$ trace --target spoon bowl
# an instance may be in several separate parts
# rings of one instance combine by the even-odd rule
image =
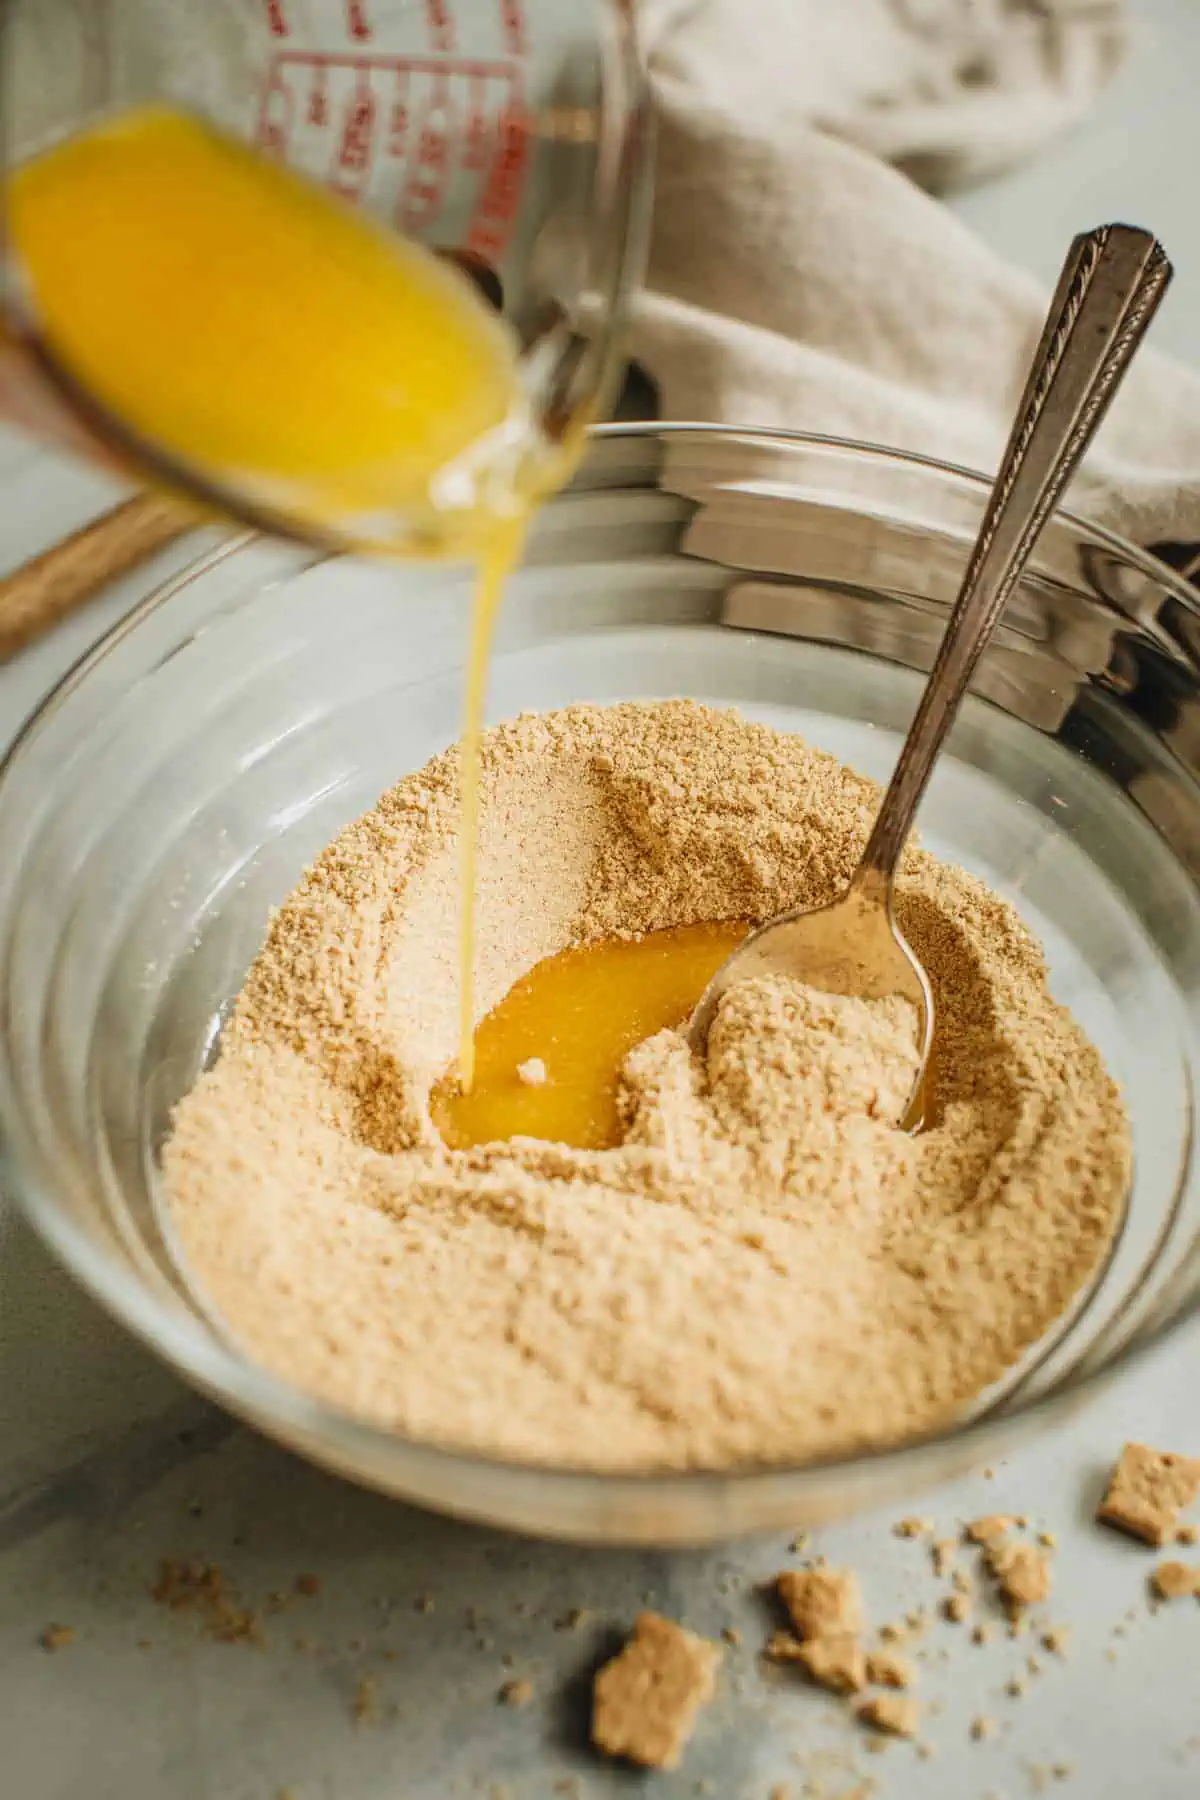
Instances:
[[[824,993],[871,1000],[899,996],[910,1001],[915,1011],[918,1064],[914,1085],[899,1123],[909,1132],[919,1129],[925,1114],[925,1077],[931,1051],[934,1025],[934,998],[926,971],[895,920],[890,883],[872,873],[860,874],[842,894],[819,908],[796,910],[778,917],[749,934],[710,982],[689,1023],[688,1034],[693,1048],[702,1052],[718,1003],[731,985],[759,976],[787,974]]]

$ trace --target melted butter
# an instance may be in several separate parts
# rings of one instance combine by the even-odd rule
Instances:
[[[745,924],[724,922],[690,925],[651,933],[637,940],[604,939],[545,959],[528,972],[481,1022],[474,1036],[474,1079],[467,1089],[451,1075],[438,1084],[430,1100],[434,1120],[446,1144],[455,1149],[526,1136],[593,1150],[614,1147],[622,1137],[617,1101],[620,1069],[628,1052],[644,1039],[686,1020],[713,974],[746,934]],[[521,1079],[519,1069],[535,1059],[545,1065],[546,1081],[535,1085]]]

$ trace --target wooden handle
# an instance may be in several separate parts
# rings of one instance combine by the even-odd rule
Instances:
[[[195,526],[196,516],[176,501],[147,492],[127,500],[0,580],[0,662],[7,660],[110,583]]]

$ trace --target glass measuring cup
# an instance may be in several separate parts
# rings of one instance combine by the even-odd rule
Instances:
[[[196,118],[328,188],[390,229],[454,259],[498,306],[515,340],[520,391],[532,430],[529,454],[559,445],[602,411],[620,368],[619,335],[626,298],[643,265],[648,211],[647,113],[628,0],[189,0],[10,0],[0,9],[3,155],[8,169],[133,108],[162,105]],[[174,453],[110,409],[74,375],[44,336],[10,231],[6,231],[3,295],[22,386],[68,419],[73,438],[87,440],[254,525],[337,542],[337,532],[240,488],[219,471]],[[397,516],[384,533],[395,547],[438,548],[429,523]]]

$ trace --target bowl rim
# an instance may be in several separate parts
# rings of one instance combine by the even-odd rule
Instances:
[[[37,1235],[93,1299],[195,1387],[294,1449],[299,1439],[312,1457],[369,1486],[373,1478],[358,1473],[364,1461],[376,1469],[386,1457],[406,1459],[393,1491],[442,1488],[438,1475],[477,1475],[516,1489],[526,1484],[553,1485],[558,1494],[591,1501],[601,1488],[612,1506],[610,1541],[649,1541],[621,1531],[622,1502],[641,1505],[742,1493],[756,1486],[788,1484],[799,1501],[810,1480],[888,1468],[898,1476],[940,1445],[983,1451],[985,1443],[1093,1394],[1116,1373],[1136,1366],[1200,1314],[1200,1294],[1097,1366],[1067,1375],[1062,1385],[1003,1411],[997,1406],[897,1442],[793,1463],[745,1462],[726,1469],[694,1468],[624,1471],[491,1457],[399,1433],[316,1397],[256,1361],[199,1317],[166,1306],[125,1267],[106,1258],[31,1172],[28,1134],[0,1052],[0,1165],[5,1191]],[[62,674],[22,724],[0,761],[0,798],[27,748],[97,665],[157,610],[216,568],[261,541],[257,533],[241,530],[202,549],[182,570],[155,585]],[[781,448],[831,450],[956,478],[983,494],[993,481],[980,471],[918,453],[834,435],[696,421],[645,420],[592,426],[588,441],[714,438]],[[1059,507],[1053,515],[1160,583],[1194,616],[1200,619],[1200,593],[1161,559],[1072,510]],[[483,1503],[422,1500],[416,1502],[484,1521],[494,1516]],[[564,1524],[557,1534],[579,1540],[597,1536]],[[298,571],[335,558],[318,552],[293,568]],[[719,1531],[700,1531],[681,1541],[716,1540]]]

